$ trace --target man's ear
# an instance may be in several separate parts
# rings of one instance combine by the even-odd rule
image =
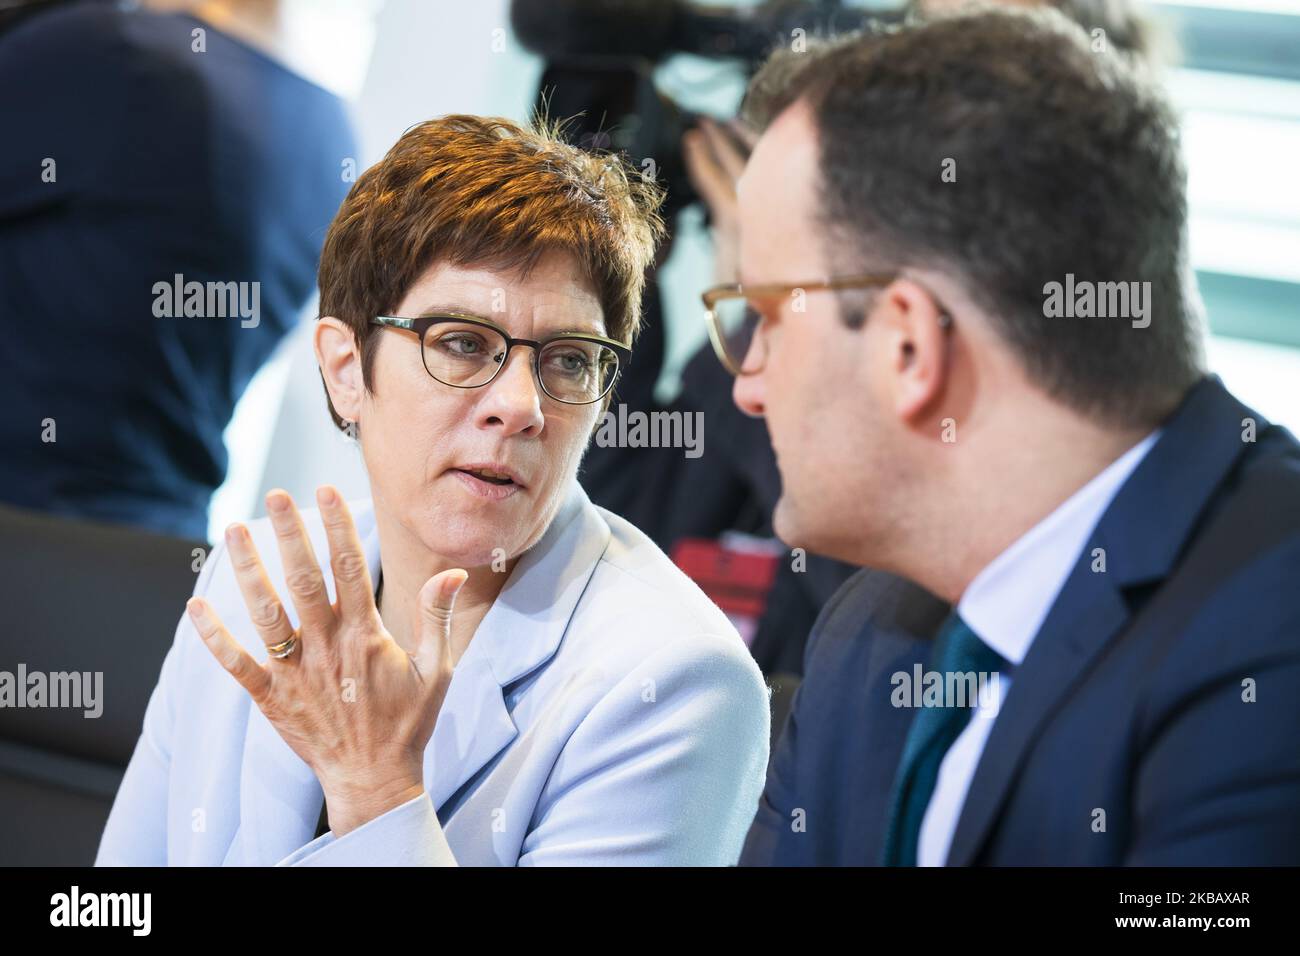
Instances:
[[[313,339],[316,358],[332,404],[339,416],[346,421],[359,423],[364,393],[361,356],[356,339],[351,329],[336,317],[322,316],[316,323]]]
[[[943,397],[949,384],[948,343],[943,312],[926,289],[910,279],[900,277],[884,289],[867,324],[878,323],[884,337],[883,359],[887,386],[894,411],[901,420],[915,424],[934,409]]]

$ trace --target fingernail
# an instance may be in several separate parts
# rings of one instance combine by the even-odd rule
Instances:
[[[289,503],[289,499],[288,495],[281,493],[273,493],[267,496],[268,509],[273,512],[278,513],[282,513],[288,509]]]
[[[188,614],[195,623],[201,622],[202,616],[202,603],[198,598],[192,597],[186,603],[186,609]]]
[[[331,506],[335,504],[337,497],[333,488],[328,485],[318,489],[317,495],[319,503],[323,506]]]
[[[240,532],[241,528],[238,523],[233,523],[226,528],[225,533],[226,541],[230,544],[236,544],[240,539]]]

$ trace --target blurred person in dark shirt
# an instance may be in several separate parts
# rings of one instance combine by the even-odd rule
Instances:
[[[355,143],[342,99],[306,77],[293,57],[279,3],[163,3],[164,11],[76,1],[33,13],[0,33],[0,108],[7,147],[0,154],[0,309],[4,415],[0,420],[0,500],[21,507],[141,527],[192,538],[206,538],[208,498],[227,473],[223,431],[245,386],[299,317],[312,291],[324,232],[355,176]]]

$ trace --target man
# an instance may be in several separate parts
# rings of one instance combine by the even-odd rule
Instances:
[[[1300,862],[1300,596],[1300,445],[1243,405],[1203,370],[1201,309],[1187,262],[1185,176],[1173,115],[1157,89],[1055,11],[984,10],[778,58],[756,77],[746,108],[763,132],[740,183],[741,283],[760,320],[751,341],[730,343],[737,405],[766,419],[784,484],[773,522],[783,541],[876,570],[855,576],[824,610],[809,642],[804,674],[741,862],[749,864],[1267,864]]]
[[[632,411],[702,414],[708,428],[704,460],[687,459],[678,448],[591,447],[583,463],[583,483],[594,501],[630,519],[670,553],[683,538],[715,538],[729,529],[770,537],[770,521],[781,483],[763,422],[749,419],[731,403],[731,377],[715,361],[707,344],[684,364],[679,393],[668,406],[655,403],[653,393],[663,367],[665,330],[653,286],[646,297],[646,325],[638,341],[637,356],[620,378],[619,401]],[[779,731],[789,681],[801,674],[807,637],[819,612],[854,571],[852,566],[811,553],[776,561],[774,577],[749,647],[775,692],[774,731]],[[706,118],[682,139],[683,155],[691,181],[708,210],[718,282],[735,282],[738,238],[735,186],[752,143],[749,127],[737,122],[725,127]],[[1157,68],[1171,57],[1173,44],[1167,30],[1136,0],[1002,0],[1011,5],[1055,5],[1086,30],[1092,42]],[[917,0],[908,11],[919,17],[938,15],[966,5],[971,0]]]

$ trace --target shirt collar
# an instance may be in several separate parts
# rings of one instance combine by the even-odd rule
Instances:
[[[969,584],[958,602],[958,613],[965,623],[988,645],[1013,667],[1020,665],[1093,530],[1118,491],[1160,436],[1157,429],[1124,453],[984,567]]]

